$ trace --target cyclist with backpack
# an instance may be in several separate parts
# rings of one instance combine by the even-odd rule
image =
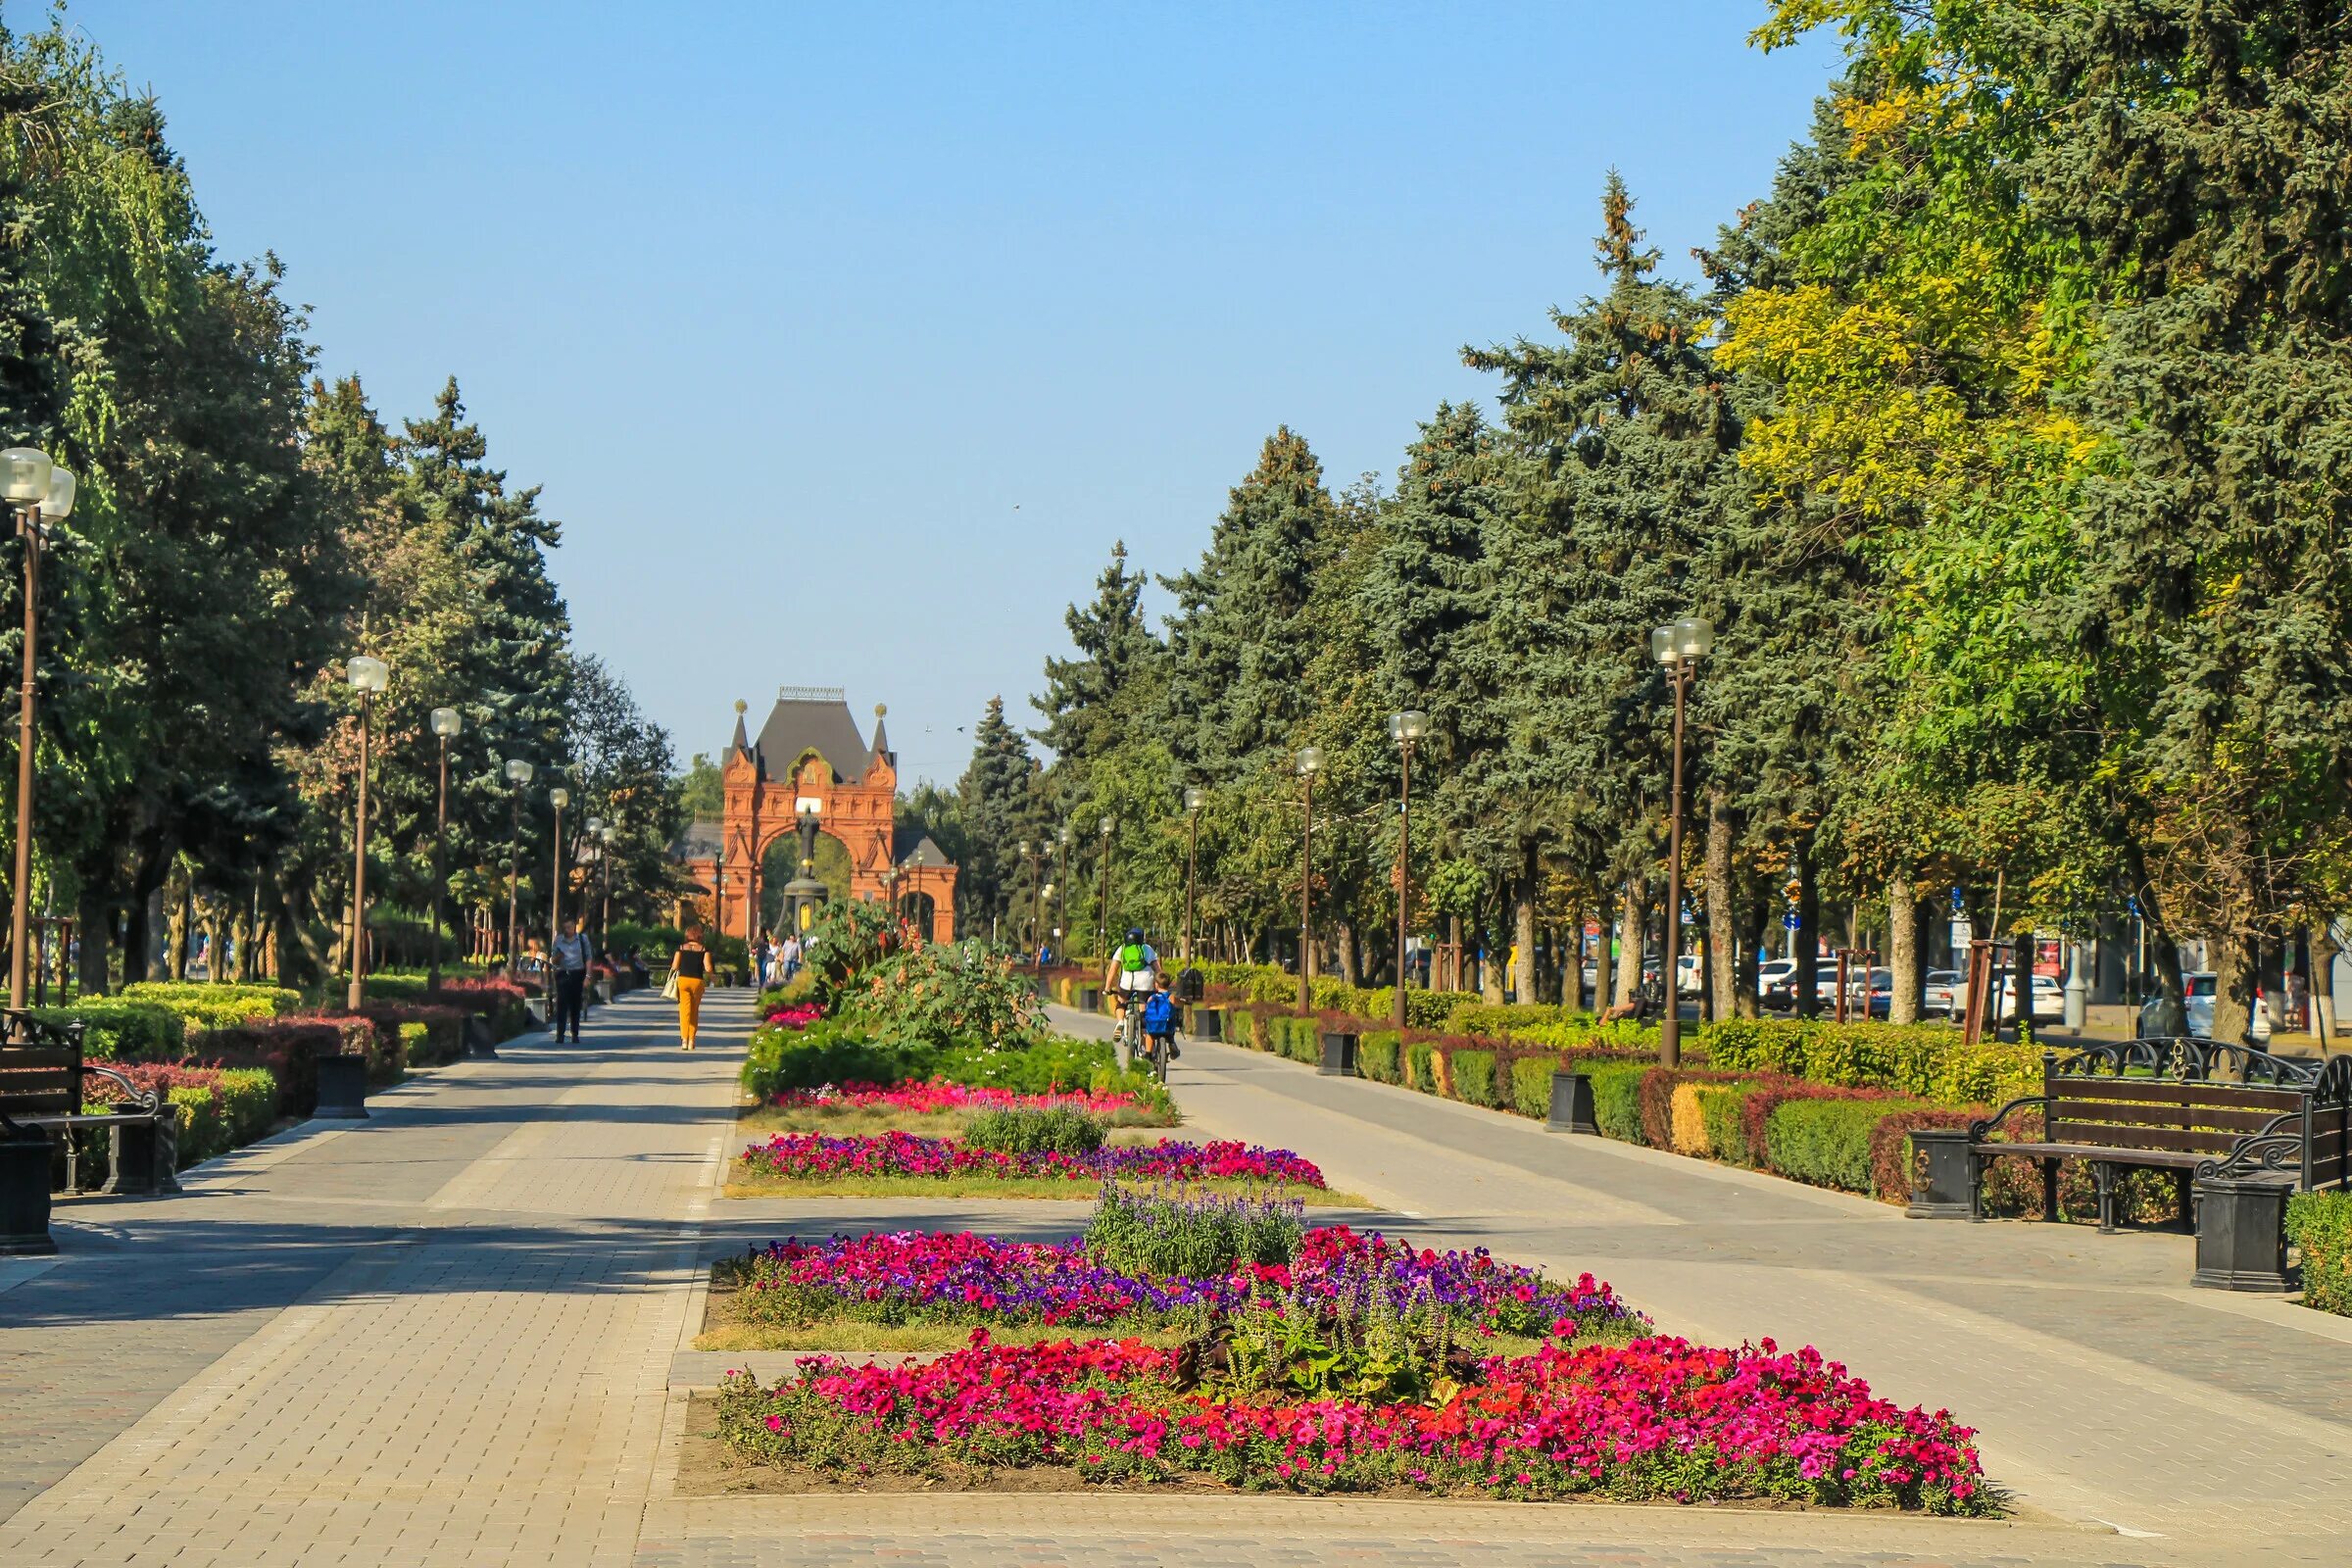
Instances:
[[[1145,1001],[1142,1007],[1141,1024],[1147,1047],[1147,1059],[1158,1077],[1165,1081],[1167,1064],[1180,1054],[1174,1041],[1178,1014],[1168,976],[1162,974],[1157,979],[1155,988]]]
[[[1158,957],[1154,950],[1146,942],[1141,928],[1129,928],[1125,941],[1112,955],[1106,979],[1106,988],[1112,994],[1119,1023],[1118,1037],[1131,1053],[1139,1032],[1129,1014],[1153,991],[1157,979]]]

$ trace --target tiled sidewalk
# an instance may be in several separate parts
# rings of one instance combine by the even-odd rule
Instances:
[[[1818,1341],[1904,1399],[1946,1402],[1983,1422],[1998,1475],[2051,1514],[2007,1525],[1811,1514],[1144,1494],[939,1495],[918,1493],[683,1497],[674,1494],[689,1390],[711,1381],[713,1357],[688,1351],[702,1261],[772,1234],[918,1224],[1052,1234],[1082,1222],[1078,1204],[714,1200],[749,996],[720,994],[704,1053],[678,1054],[660,1003],[641,998],[601,1014],[584,1051],[526,1044],[404,1085],[363,1126],[312,1126],[203,1168],[180,1199],[67,1204],[59,1259],[0,1266],[0,1563],[746,1564],[1408,1563],[1706,1568],[2241,1562],[2332,1563],[2347,1511],[2341,1389],[2352,1344],[2298,1328],[2278,1305],[2189,1298],[2178,1240],[2027,1228],[1912,1226],[1872,1205],[1637,1151],[1550,1138],[1530,1126],[1215,1047],[1188,1051],[1177,1083],[1196,1129],[1298,1147],[1346,1186],[1410,1212],[1396,1226],[1609,1276],[1671,1328],[1723,1339],[1763,1332]],[[2096,1517],[2149,1534],[2085,1528]]]
[[[311,1126],[191,1173],[186,1196],[145,1202],[78,1201],[60,1211],[60,1261],[0,1294],[0,1406],[10,1410],[0,1456],[12,1502],[44,1486],[0,1526],[0,1562],[582,1564],[630,1560],[647,1497],[705,1205],[730,1108],[736,1050],[678,1053],[663,1004],[645,997],[599,1011],[584,1049],[516,1042],[497,1061],[460,1064],[377,1099],[372,1120],[343,1129]],[[730,1045],[750,1018],[748,992],[711,998],[712,1045]],[[118,1432],[107,1430],[159,1392],[163,1397]]]
[[[2029,1504],[2061,1519],[2122,1526],[2132,1556],[2341,1565],[2352,1534],[2352,1324],[2276,1300],[2190,1290],[2191,1241],[2169,1233],[2099,1237],[2091,1227],[1910,1221],[1886,1205],[1647,1150],[1546,1133],[1536,1123],[1366,1082],[1320,1077],[1310,1068],[1233,1047],[1189,1046],[1171,1080],[1195,1127],[1308,1152],[1335,1182],[1412,1215],[1400,1229],[1607,1278],[1668,1330],[1725,1343],[1759,1336],[1818,1345],[1901,1401],[1946,1406],[1980,1427],[1988,1469]],[[1094,1033],[1100,1021],[1055,1008],[1058,1026]]]

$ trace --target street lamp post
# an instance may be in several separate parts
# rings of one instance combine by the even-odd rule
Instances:
[[[1056,842],[1058,860],[1056,885],[1058,889],[1055,905],[1054,946],[1057,952],[1061,949],[1063,932],[1066,925],[1066,906],[1068,882],[1068,851],[1073,839],[1072,829],[1065,823],[1057,829]]]
[[[595,924],[586,918],[589,907],[593,907],[595,885],[603,870],[603,834],[606,824],[602,817],[592,816],[584,821],[584,845],[596,846],[598,868],[583,879],[582,909],[580,920],[584,933],[592,929]]]
[[[518,951],[519,813],[522,788],[528,784],[535,770],[534,764],[523,759],[509,759],[505,764],[505,776],[514,787],[511,798],[510,875],[510,905],[507,938],[507,973],[511,980],[518,974]]]
[[[1407,1015],[1405,989],[1409,893],[1410,773],[1414,744],[1427,733],[1427,714],[1409,709],[1390,715],[1389,732],[1400,747],[1400,808],[1396,880],[1397,894],[1397,918],[1395,962],[1394,1025],[1401,1032],[1405,1027]]]
[[[1296,758],[1296,769],[1304,786],[1304,813],[1302,831],[1300,920],[1298,962],[1298,1007],[1302,1013],[1311,1006],[1310,973],[1311,950],[1311,868],[1312,790],[1314,777],[1320,768],[1323,757],[1318,747],[1310,745],[1299,748]]]
[[[358,769],[352,927],[347,1009],[355,1012],[363,1005],[366,965],[366,873],[367,867],[368,757],[371,726],[371,700],[388,685],[388,667],[383,662],[364,655],[347,661],[347,677],[361,698],[361,734]]]
[[[1098,945],[1102,954],[1108,954],[1107,932],[1112,838],[1115,827],[1115,817],[1106,814],[1101,817],[1099,824],[1102,843],[1098,919]]]
[[[562,833],[562,816],[569,798],[567,789],[558,785],[549,792],[554,811],[549,953],[552,960],[556,942],[561,935],[561,901],[564,871]]]
[[[21,1012],[27,1004],[33,774],[35,748],[35,677],[39,563],[44,524],[64,519],[73,509],[76,488],[74,475],[35,448],[18,447],[0,451],[0,500],[14,508],[19,535],[24,542],[24,619],[15,848],[10,958],[10,1008]]]
[[[1711,650],[1712,624],[1703,617],[1686,616],[1669,625],[1656,628],[1651,635],[1652,656],[1665,668],[1674,693],[1673,743],[1670,795],[1669,874],[1665,949],[1661,963],[1661,982],[1666,995],[1659,1052],[1660,1065],[1671,1069],[1680,1065],[1680,1014],[1679,962],[1681,943],[1683,777],[1685,712],[1688,690],[1697,662]],[[1638,946],[1633,961],[1640,963]]]
[[[1197,853],[1199,813],[1206,800],[1206,792],[1199,787],[1188,787],[1183,796],[1188,818],[1188,845],[1183,959],[1187,969],[1194,965]]]
[[[435,708],[430,714],[430,728],[438,740],[438,778],[427,992],[432,993],[438,986],[443,902],[446,886],[446,836],[450,741],[464,729],[462,716],[456,708]]]
[[[604,823],[598,830],[602,878],[602,907],[599,925],[600,946],[610,953],[610,913],[612,883],[612,858],[613,847],[618,837],[617,824]]]
[[[1027,942],[1028,956],[1033,961],[1039,949],[1040,927],[1040,896],[1037,859],[1032,843],[1025,838],[1018,842],[1017,851],[1032,891],[1030,918],[1027,928]]]

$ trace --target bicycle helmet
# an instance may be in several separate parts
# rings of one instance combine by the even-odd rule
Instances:
[[[1137,942],[1143,941],[1145,936],[1143,929],[1139,927],[1130,927],[1126,934],[1127,940]]]

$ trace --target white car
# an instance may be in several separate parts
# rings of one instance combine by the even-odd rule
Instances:
[[[2212,971],[2183,972],[2182,981],[2186,1032],[2194,1038],[2211,1039],[2215,1003],[2218,990],[2218,976]],[[2157,996],[2142,1004],[2138,1017],[2138,1032],[2143,1038],[2157,1035],[2162,1027],[2163,997]],[[2266,998],[2257,994],[2247,1035],[2255,1042],[2268,1042],[2272,1032]]]
[[[1922,1010],[1924,1014],[1949,1017],[1958,1015],[1965,1009],[1966,994],[1966,977],[1962,972],[1954,970],[1931,970],[1926,974],[1923,988]]]
[[[2064,987],[2055,976],[2034,975],[2030,995],[2030,1015],[2034,1022],[2056,1022],[2064,1019]],[[2008,977],[2004,976],[2000,983],[1991,988],[1988,1009],[1990,1018],[2003,1021],[2013,1015],[2008,989]]]
[[[1701,993],[1703,980],[1702,958],[1697,956],[1683,956],[1677,959],[1677,986],[1679,994],[1687,996],[1696,996]]]

